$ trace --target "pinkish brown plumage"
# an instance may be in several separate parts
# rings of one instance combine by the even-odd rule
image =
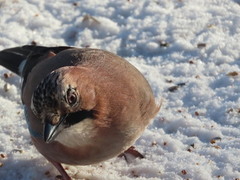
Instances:
[[[4,50],[0,52],[0,64],[20,75],[24,78],[22,90],[22,100],[25,107],[25,111],[30,133],[34,144],[40,153],[44,155],[59,171],[65,180],[71,179],[62,167],[61,163],[76,165],[87,165],[103,161],[118,155],[128,149],[142,133],[149,123],[159,110],[159,106],[156,105],[152,91],[148,83],[139,71],[124,59],[106,51],[86,48],[82,49],[69,47],[55,47],[23,46]],[[14,66],[22,66],[21,72]],[[10,65],[5,63],[7,61],[13,61]],[[27,61],[23,61],[26,57]]]

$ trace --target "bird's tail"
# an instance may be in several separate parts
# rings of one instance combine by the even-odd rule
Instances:
[[[1,65],[13,72],[19,75],[21,75],[19,69],[24,62],[27,58],[28,54],[29,56],[30,51],[21,47],[15,47],[13,48],[7,49],[0,51],[0,65]]]
[[[1,65],[20,76],[22,76],[23,71],[26,66],[31,66],[30,69],[32,69],[39,61],[38,62],[38,57],[39,57],[50,51],[54,52],[56,54],[66,49],[71,48],[71,47],[64,46],[54,47],[49,47],[30,45],[24,45],[26,46],[22,46],[6,49],[0,51],[0,65]]]

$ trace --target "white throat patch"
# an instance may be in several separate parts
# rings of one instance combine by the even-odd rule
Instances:
[[[75,148],[73,147],[78,147],[94,143],[93,141],[92,143],[92,138],[94,138],[96,136],[97,132],[97,126],[96,128],[93,122],[93,119],[88,118],[70,127],[65,129],[58,134],[55,140],[68,147]]]

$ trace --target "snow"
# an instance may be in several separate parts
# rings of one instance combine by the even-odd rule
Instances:
[[[136,149],[144,155],[145,159],[133,159],[128,163],[122,158],[114,158],[96,165],[84,166],[65,166],[69,174],[76,179],[109,180],[128,180],[132,179],[141,180],[173,179],[216,180],[235,180],[240,179],[240,70],[240,0],[234,0],[156,0],[152,1],[148,0],[137,1],[133,0],[84,0],[80,1],[62,0],[57,1],[53,0],[46,1],[30,0],[0,0],[0,50],[12,47],[35,42],[39,45],[51,46],[66,45],[81,47],[88,46],[107,50],[122,56],[139,69],[148,80],[158,101],[162,101],[162,108],[157,116],[135,144]],[[0,174],[0,179],[7,180],[17,179],[22,180],[52,180],[58,173],[53,166],[40,155],[32,144],[28,132],[20,97],[20,78],[0,66]]]

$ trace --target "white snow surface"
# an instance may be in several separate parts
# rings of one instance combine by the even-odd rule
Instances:
[[[28,44],[35,42],[39,45],[50,46],[57,46],[64,45],[105,49],[123,57],[139,69],[149,82],[158,101],[162,101],[162,108],[157,116],[133,146],[146,157],[142,159],[133,159],[128,163],[122,158],[117,157],[98,164],[86,166],[64,166],[69,174],[74,179],[103,180],[157,180],[161,179],[174,180],[186,179],[199,180],[240,180],[240,42],[240,0],[100,0],[83,0],[79,1],[63,0],[0,0],[0,50],[7,48]],[[21,91],[21,78],[0,66],[0,180],[53,180],[59,173],[33,146],[28,132],[20,97]]]

